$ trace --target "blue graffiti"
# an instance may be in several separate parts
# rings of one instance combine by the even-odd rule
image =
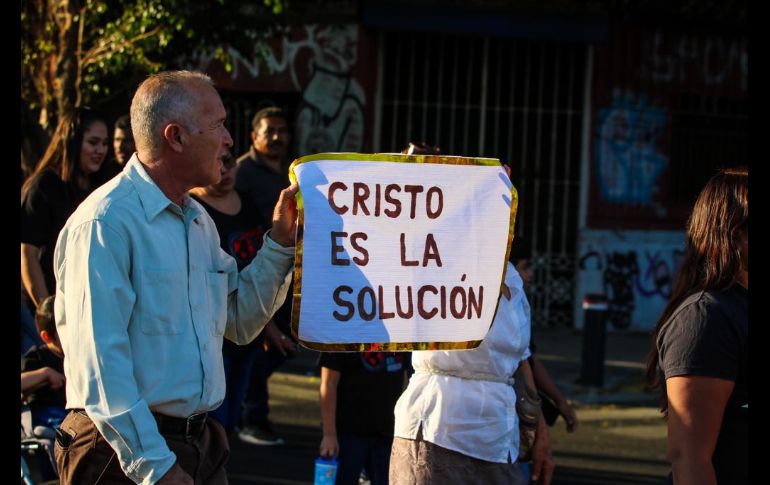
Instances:
[[[684,254],[681,250],[676,249],[672,251],[671,263],[661,257],[661,252],[657,251],[653,253],[645,252],[645,257],[647,261],[647,267],[646,271],[637,273],[636,289],[642,296],[646,297],[659,296],[665,300],[669,299],[671,295],[675,275]]]
[[[668,164],[668,157],[659,151],[658,143],[666,122],[666,108],[652,106],[643,95],[637,98],[631,93],[614,90],[612,103],[609,107],[598,110],[594,147],[594,153],[597,169],[598,184],[601,197],[605,202],[617,204],[631,204],[645,206],[654,205],[652,200],[657,188],[658,176]]]
[[[644,308],[664,302],[670,298],[676,274],[684,257],[684,251],[677,248],[651,251],[607,249],[602,251],[592,250],[582,255],[577,262],[581,271],[597,271],[601,273],[604,291],[608,300],[608,321],[614,328],[621,329],[628,328],[632,325],[633,315],[639,305]]]

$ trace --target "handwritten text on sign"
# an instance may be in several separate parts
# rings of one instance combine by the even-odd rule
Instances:
[[[350,343],[465,342],[483,340],[494,316],[505,261],[511,213],[511,183],[499,165],[464,165],[386,161],[326,160],[304,161],[300,160],[293,169],[300,188],[304,214],[301,261],[301,295],[298,336],[303,343],[340,344]],[[393,154],[393,160],[407,159]]]

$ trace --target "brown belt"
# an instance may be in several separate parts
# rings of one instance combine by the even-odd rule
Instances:
[[[153,416],[157,423],[160,434],[183,436],[186,438],[197,438],[203,431],[206,425],[208,414],[207,412],[194,414],[186,418],[175,417],[153,412]],[[84,416],[88,417],[84,409],[73,409],[72,411],[76,412]]]

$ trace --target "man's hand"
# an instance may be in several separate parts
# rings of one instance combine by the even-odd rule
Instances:
[[[66,380],[64,375],[55,370],[50,367],[44,367],[34,370],[21,372],[21,390],[23,399],[31,395],[44,387],[49,387],[52,389],[59,389],[65,384]]]
[[[172,467],[157,483],[157,485],[194,485],[194,482],[191,476],[184,471],[178,463],[175,463]]]
[[[279,199],[274,209],[272,224],[272,228],[270,231],[270,237],[277,243],[284,247],[290,247],[295,245],[296,227],[298,213],[296,205],[295,197],[298,191],[298,184],[293,184],[281,192]]]
[[[279,329],[272,320],[269,321],[264,330],[266,339],[265,342],[265,350],[268,350],[268,346],[274,348],[284,356],[285,356],[296,351],[296,344],[292,339],[288,337]]]
[[[534,444],[532,450],[532,482],[540,485],[550,485],[552,478],[555,465],[551,454],[549,432],[541,413],[538,423],[538,427]]]
[[[64,375],[50,367],[45,367],[45,375],[48,382],[52,390],[56,390],[60,388],[65,385],[66,380]]]
[[[565,400],[564,400],[556,404],[565,421],[567,431],[570,433],[574,432],[577,428],[579,424],[574,408]]]
[[[338,441],[336,435],[332,434],[327,435],[325,434],[322,439],[320,446],[319,452],[320,456],[328,459],[334,456],[338,455],[339,450],[339,446]]]

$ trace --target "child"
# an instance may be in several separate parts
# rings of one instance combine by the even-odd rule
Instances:
[[[337,456],[339,461],[336,483],[340,485],[358,484],[361,472],[364,468],[372,485],[387,485],[390,454],[393,437],[395,404],[405,387],[410,360],[410,353],[364,352],[360,353],[322,353],[319,359],[321,370],[320,400],[323,431],[323,437],[320,447],[320,455],[327,458]]]
[[[32,413],[32,422],[33,426],[57,427],[66,415],[65,404],[66,406],[65,381],[63,367],[63,352],[54,321],[53,309],[54,305],[54,296],[48,296],[36,310],[35,323],[40,336],[45,344],[41,346],[32,346],[21,358],[22,384],[22,389],[27,389],[26,399]],[[36,386],[47,381],[47,386],[36,390]]]

